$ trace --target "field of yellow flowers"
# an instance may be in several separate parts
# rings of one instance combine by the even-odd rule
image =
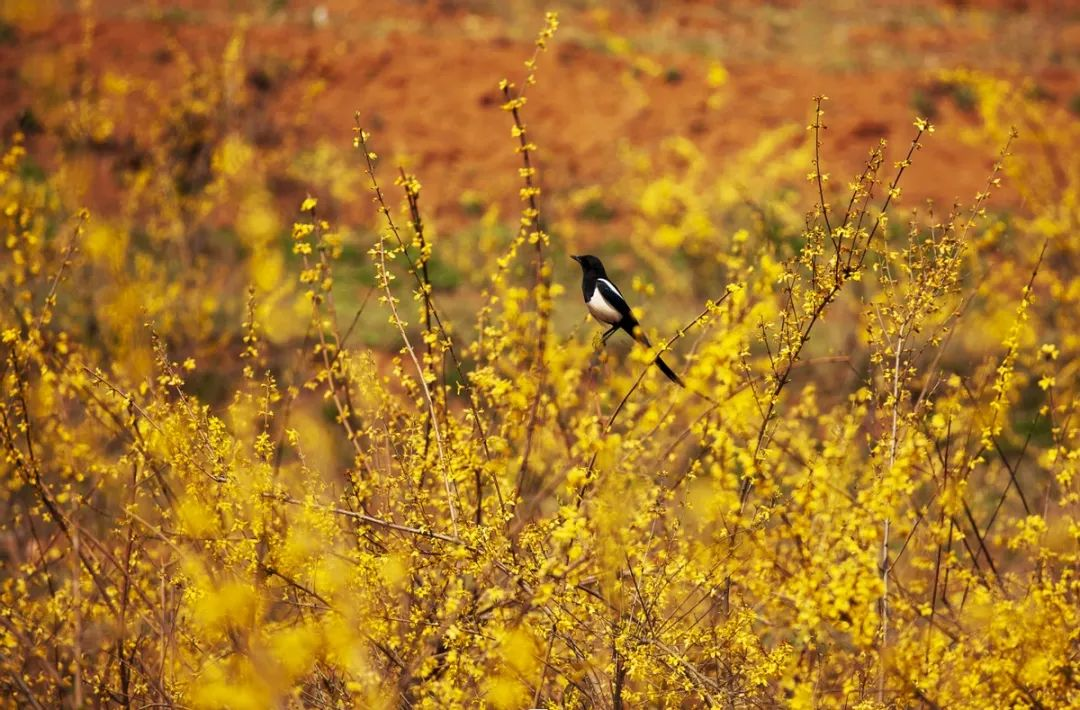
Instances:
[[[966,107],[964,129],[942,134],[933,104],[881,108],[904,127],[902,140],[866,139],[853,172],[831,162],[830,122],[847,120],[842,98],[808,94],[798,125],[769,128],[722,162],[689,134],[658,135],[651,150],[622,145],[617,176],[570,190],[546,191],[550,127],[533,107],[573,69],[552,56],[568,25],[524,2],[540,32],[517,60],[490,78],[491,111],[503,126],[489,148],[509,156],[510,201],[431,183],[407,155],[383,156],[382,123],[440,121],[422,106],[363,106],[339,118],[353,144],[306,146],[263,121],[259,82],[274,82],[273,62],[252,71],[246,42],[254,19],[232,21],[221,53],[207,60],[178,33],[167,42],[169,81],[91,71],[96,31],[86,2],[83,21],[64,64],[21,66],[39,101],[11,120],[0,158],[0,702],[2,707],[811,707],[1052,708],[1080,705],[1080,119],[1020,79],[960,66],[934,70],[934,86]],[[601,338],[581,304],[577,268],[567,255],[589,249],[603,256],[641,314],[654,348]],[[906,198],[942,189],[919,161],[944,169],[962,151],[990,156],[972,194],[947,205]],[[606,51],[630,56],[613,90],[643,102],[641,76],[681,81],[620,34],[618,22],[603,14]],[[738,110],[723,63],[710,64],[700,99],[719,112]],[[35,36],[36,4],[13,1],[0,26],[0,43]],[[293,96],[295,122],[309,121],[322,88]],[[678,389],[650,365],[661,352],[689,385]],[[427,210],[429,194],[441,207],[456,201],[460,226]]]

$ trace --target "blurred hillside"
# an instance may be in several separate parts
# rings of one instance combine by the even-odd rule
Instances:
[[[30,134],[31,155],[46,165],[58,165],[60,152],[82,157],[70,189],[96,211],[115,211],[119,183],[147,149],[136,134],[149,104],[179,91],[186,73],[212,73],[221,69],[228,41],[241,28],[244,39],[236,57],[244,81],[212,119],[283,155],[273,172],[273,195],[292,204],[308,189],[333,198],[331,215],[356,220],[368,210],[357,165],[347,153],[354,110],[393,163],[404,163],[429,185],[424,202],[445,227],[458,226],[490,201],[513,209],[517,169],[495,83],[520,65],[544,9],[560,9],[564,30],[550,58],[559,76],[531,99],[530,124],[540,152],[542,184],[553,201],[596,186],[602,194],[579,197],[612,227],[588,238],[617,235],[626,213],[605,194],[629,170],[626,146],[654,154],[665,136],[687,136],[708,158],[708,171],[724,171],[726,162],[771,129],[804,126],[814,94],[830,96],[826,153],[831,173],[846,178],[856,173],[878,137],[904,142],[914,114],[934,119],[944,140],[914,167],[906,194],[908,205],[930,197],[946,206],[979,190],[996,148],[953,141],[973,120],[974,96],[942,79],[943,70],[970,68],[1020,81],[1043,102],[1073,112],[1080,111],[1080,13],[1072,2],[733,2],[571,2],[550,8],[538,2],[324,1],[212,2],[72,2],[7,0],[0,30],[0,126],[7,137],[20,128]],[[88,94],[124,108],[106,139],[93,140],[99,126],[75,124],[65,110],[72,97]],[[191,145],[192,162],[208,161],[213,146]],[[787,139],[794,145],[803,139],[802,130]]]

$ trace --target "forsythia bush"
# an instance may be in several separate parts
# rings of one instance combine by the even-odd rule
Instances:
[[[836,189],[822,165],[823,98],[807,132],[814,208],[803,216],[786,197],[762,217],[724,183],[704,181],[701,153],[685,138],[666,144],[685,158],[685,171],[630,178],[621,198],[637,206],[632,244],[656,268],[661,288],[634,280],[644,294],[677,287],[702,303],[675,328],[654,330],[655,351],[607,349],[562,318],[578,300],[577,274],[564,267],[566,248],[545,230],[525,93],[506,81],[501,86],[521,165],[522,214],[515,235],[499,253],[477,253],[484,288],[475,323],[452,323],[428,272],[439,243],[424,226],[419,178],[402,172],[393,185],[378,169],[373,137],[356,127],[356,157],[379,208],[374,239],[327,223],[314,196],[303,201],[285,250],[274,237],[284,222],[265,191],[266,157],[211,117],[230,94],[228,60],[217,80],[192,69],[186,103],[159,107],[142,167],[132,171],[124,217],[106,223],[65,203],[62,176],[34,177],[19,139],[6,147],[0,172],[0,356],[0,680],[12,705],[113,704],[142,707],[404,706],[1063,707],[1080,703],[1080,455],[1077,448],[1080,179],[1075,160],[1050,171],[1037,144],[1080,146],[1076,120],[1049,114],[1000,81],[964,74],[979,98],[984,138],[1006,148],[972,207],[897,217],[903,174],[934,128],[920,118],[899,157],[874,147],[861,174]],[[396,335],[393,357],[364,346],[353,328],[360,311],[377,309]],[[352,310],[341,264],[358,249],[375,276],[372,297]],[[992,193],[1003,180],[1030,198],[1021,218],[989,214]],[[735,165],[749,174],[762,155],[806,171],[774,135]],[[686,374],[689,390],[672,387],[649,363],[664,348]],[[1034,139],[1010,137],[1005,111],[1020,107]],[[93,90],[74,109],[99,122],[108,108]],[[223,214],[238,226],[232,238],[211,227]],[[539,54],[558,24],[552,15],[537,44]]]

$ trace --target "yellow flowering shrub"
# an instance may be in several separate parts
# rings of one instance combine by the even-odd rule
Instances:
[[[29,177],[21,140],[6,145],[0,167],[0,561],[0,680],[12,705],[443,707],[909,707],[1064,707],[1080,703],[1078,378],[1076,165],[1046,183],[1039,151],[999,128],[1016,102],[995,97],[1007,89],[974,76],[985,134],[1003,154],[971,206],[941,214],[897,209],[905,169],[940,136],[920,118],[898,156],[878,144],[849,184],[826,180],[825,98],[817,98],[803,147],[786,132],[765,135],[718,183],[705,179],[704,155],[684,137],[664,142],[682,166],[657,176],[646,158],[624,187],[635,206],[632,245],[656,276],[634,288],[696,300],[695,311],[670,328],[652,319],[654,349],[604,350],[580,326],[577,279],[558,259],[571,248],[548,231],[526,101],[558,19],[549,15],[522,83],[501,82],[511,149],[519,153],[521,210],[506,248],[476,251],[480,299],[472,322],[453,322],[429,269],[441,245],[424,222],[421,176],[388,174],[377,158],[378,135],[357,124],[350,164],[375,201],[376,221],[356,231],[330,222],[319,204],[346,193],[352,179],[325,177],[289,216],[269,197],[263,148],[205,118],[224,100],[243,35],[233,38],[216,78],[190,67],[186,96],[145,123],[146,166],[133,172],[122,218],[102,220],[65,201],[67,174]],[[1030,215],[1010,220],[987,213],[1000,183],[1031,193]],[[1075,122],[1022,103],[1028,121],[1048,121],[1036,138],[1078,144]],[[367,311],[395,337],[391,353],[368,346],[354,327]],[[343,264],[358,253],[373,275],[370,298],[357,300]],[[685,374],[688,389],[675,388],[650,366],[660,351]],[[93,91],[79,108],[100,118],[107,109]],[[312,165],[346,163],[316,148]],[[102,92],[128,90],[115,77]],[[214,231],[222,216],[236,232]]]

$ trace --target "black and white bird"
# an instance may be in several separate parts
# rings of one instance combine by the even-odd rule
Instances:
[[[595,319],[610,327],[602,336],[602,343],[620,329],[625,330],[633,339],[649,348],[651,344],[620,291],[608,277],[600,259],[591,255],[576,255],[571,257],[581,265],[583,274],[582,287],[585,304],[590,313]],[[655,362],[658,368],[672,381],[685,388],[685,383],[664,361],[661,357],[657,356]]]

